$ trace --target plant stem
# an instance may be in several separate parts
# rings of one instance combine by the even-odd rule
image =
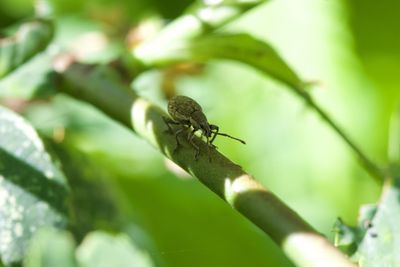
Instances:
[[[204,62],[214,59],[228,59],[244,63],[279,81],[293,90],[296,94],[304,99],[308,105],[316,111],[327,123],[345,142],[354,152],[367,171],[378,181],[382,181],[385,177],[385,173],[371,160],[367,156],[320,106],[314,101],[309,93],[304,88],[303,82],[267,43],[258,40],[248,35],[219,35],[219,38],[215,36],[208,40],[204,38],[195,40],[187,36],[183,35],[187,39],[185,44],[181,39],[177,42],[172,39],[167,42],[161,38],[159,42],[150,43],[147,47],[155,46],[145,52],[144,55],[142,50],[136,50],[136,59],[149,65],[158,66],[169,65],[175,62],[185,62],[189,61]],[[168,31],[163,32],[159,35],[166,37],[174,38],[173,34]],[[266,57],[260,60],[262,54]]]
[[[107,115],[131,129],[193,176],[198,178],[201,182],[271,237],[276,243],[297,266],[304,267],[315,267],[319,266],[334,267],[340,267],[355,266],[338,250],[316,231],[295,212],[270,191],[264,187],[238,165],[234,163],[214,149],[207,154],[207,144],[198,138],[194,140],[200,148],[200,155],[198,160],[194,160],[194,148],[182,139],[182,146],[177,153],[173,153],[176,144],[174,135],[166,132],[167,127],[163,119],[166,113],[148,101],[136,95],[128,86],[124,85],[116,73],[106,67],[92,66],[74,63],[64,65],[64,69],[59,69],[61,81],[60,85],[63,92],[96,107]]]
[[[322,108],[318,105],[314,101],[310,94],[303,89],[295,88],[289,85],[287,86],[291,87],[300,97],[302,97],[309,106],[314,109],[327,124],[334,130],[353,151],[356,155],[361,163],[364,167],[378,182],[382,182],[385,178],[385,173],[370,159],[368,157],[350,138]]]

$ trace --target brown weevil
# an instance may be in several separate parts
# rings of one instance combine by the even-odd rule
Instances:
[[[195,149],[195,160],[197,160],[200,152],[199,147],[194,143],[193,138],[196,131],[201,130],[201,138],[205,135],[208,149],[211,147],[216,148],[213,143],[217,135],[225,136],[245,144],[245,141],[231,136],[227,134],[219,132],[219,127],[213,124],[209,124],[205,115],[202,110],[201,106],[194,100],[186,96],[182,96],[178,95],[171,98],[168,102],[168,112],[171,118],[163,117],[166,124],[170,132],[172,132],[171,124],[184,126],[175,132],[175,137],[177,145],[174,152],[179,148],[180,144],[178,137],[178,135],[186,129],[190,129],[188,136],[188,141]]]

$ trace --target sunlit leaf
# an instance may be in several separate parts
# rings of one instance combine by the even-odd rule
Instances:
[[[292,86],[297,88],[302,85],[302,81],[283,59],[268,43],[258,40],[250,35],[246,34],[215,34],[193,41],[189,48],[188,53],[193,59],[203,61],[211,59],[228,59],[238,61],[249,65],[272,77]]]
[[[53,229],[42,229],[33,238],[29,248],[26,260],[24,262],[24,267],[111,267],[125,267],[129,266],[140,267],[153,267],[154,265],[148,254],[135,246],[127,235],[121,234],[115,236],[99,231],[90,233],[79,246],[76,250],[75,245],[72,237],[69,233],[57,231]]]
[[[196,1],[189,7],[185,13],[178,18],[170,22],[156,37],[146,41],[137,48],[133,53],[142,61],[152,64],[152,59],[147,59],[148,56],[152,57],[152,53],[158,53],[170,45],[176,45],[177,41],[184,42],[190,41],[191,38],[199,37],[219,29],[228,23],[236,19],[244,14],[248,11],[268,1],[269,0],[226,0],[219,1],[211,0],[212,1],[205,0],[203,1]]]
[[[64,228],[67,222],[66,209],[66,199],[68,192],[67,184],[63,175],[47,153],[42,142],[33,128],[19,116],[4,108],[0,107],[0,223],[0,256],[5,266],[10,266],[21,261],[29,241],[38,229],[45,226],[53,226],[59,228]]]
[[[365,205],[361,207],[357,226],[350,226],[346,224],[339,218],[337,220],[334,225],[335,239],[335,245],[348,255],[351,256],[356,252],[360,243],[364,237],[367,231],[371,225],[371,222],[375,214],[377,209],[376,205],[370,205]]]
[[[43,20],[36,20],[23,24],[14,36],[8,37],[0,40],[0,79],[6,75],[40,52],[47,47],[53,36],[53,28],[51,23]]]
[[[340,218],[338,218],[334,225],[335,239],[335,246],[340,248],[349,255],[352,255],[355,251],[357,247],[357,228],[355,227],[349,226],[344,223]]]
[[[396,179],[386,185],[384,192],[380,201],[375,215],[368,225],[367,230],[360,244],[357,252],[359,259],[360,265],[364,267],[398,266],[400,266],[400,254],[397,252],[400,246],[400,181]]]
[[[59,232],[52,229],[43,229],[36,234],[32,239],[31,244],[28,251],[27,256],[24,262],[24,267],[77,267],[75,256],[75,247],[73,239],[71,235],[65,232]]]
[[[53,70],[51,64],[52,56],[44,52],[33,58],[5,77],[4,79],[0,80],[0,98],[22,99],[27,100],[42,97],[46,97],[55,93],[54,79]]]
[[[400,201],[400,181],[397,179],[387,181],[382,196],[378,205],[366,205],[361,208],[358,225],[357,227],[353,227],[347,226],[341,222],[336,224],[336,244],[349,254],[353,259],[358,261],[361,267],[400,266],[400,257],[397,251],[400,245]]]
[[[82,240],[87,233],[101,227],[108,229],[115,229],[118,225],[117,220],[119,217],[118,211],[115,205],[115,201],[112,197],[109,186],[105,182],[106,177],[99,167],[97,162],[90,161],[88,157],[76,150],[68,146],[68,141],[60,144],[51,141],[47,142],[62,164],[65,175],[68,179],[70,187],[70,206],[73,211],[73,215],[70,220],[70,229],[78,241]]]
[[[400,107],[397,108],[397,109],[392,115],[390,126],[389,138],[388,149],[388,156],[391,162],[397,164],[395,163],[400,164]]]
[[[140,57],[146,54],[145,62],[159,65],[170,64],[174,62],[191,61],[196,61],[205,62],[216,59],[224,59],[233,60],[244,63],[259,70],[259,71],[295,88],[299,89],[303,87],[304,83],[277,52],[267,43],[259,40],[247,34],[229,34],[224,33],[220,34],[212,34],[187,41],[168,44],[155,50],[150,46],[148,51],[141,48],[137,51],[136,55]]]
[[[87,267],[110,267],[108,266],[119,267],[131,266],[140,267],[150,267],[154,266],[151,259],[147,253],[141,250],[132,243],[128,236],[122,234],[115,236],[101,232],[94,232],[87,236],[78,249],[77,254],[78,260],[82,266]]]

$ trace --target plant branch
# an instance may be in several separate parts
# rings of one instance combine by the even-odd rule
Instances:
[[[351,139],[325,111],[314,101],[310,95],[304,88],[305,83],[300,78],[290,67],[269,44],[246,34],[211,34],[199,37],[203,32],[198,31],[192,32],[188,31],[183,21],[177,20],[174,25],[175,31],[180,25],[182,28],[178,39],[174,39],[173,33],[168,27],[159,34],[160,37],[136,49],[132,52],[136,60],[142,62],[146,65],[159,66],[170,65],[174,63],[191,61],[202,62],[207,62],[214,59],[227,59],[244,63],[279,81],[289,87],[298,95],[304,99],[310,107],[314,109],[321,117],[344,141],[353,151],[367,171],[378,181],[384,180],[385,174]]]
[[[210,150],[211,162],[207,153],[207,144],[198,138],[194,140],[200,148],[200,155],[198,161],[194,160],[194,148],[182,139],[182,148],[176,153],[172,153],[176,145],[174,135],[166,132],[167,128],[163,119],[166,113],[148,101],[138,96],[127,86],[123,84],[119,76],[112,70],[105,67],[90,65],[85,65],[71,62],[58,69],[61,90],[67,94],[96,107],[107,115],[129,128],[156,148],[162,153],[199,180],[206,186],[257,226],[273,239],[297,266],[306,267],[324,266],[329,267],[340,267],[355,266],[345,256],[318,233],[295,212],[291,209],[269,190],[265,188],[239,166],[214,149]]]

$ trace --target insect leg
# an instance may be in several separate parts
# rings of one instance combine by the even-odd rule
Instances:
[[[207,152],[209,158],[209,162],[211,162],[210,146],[211,147],[215,147],[214,145],[210,144],[210,140],[209,137],[206,136]],[[200,138],[201,140],[203,136],[205,136],[204,130],[203,132],[202,130]]]
[[[188,132],[187,140],[189,141],[193,138],[194,134],[196,131],[197,130],[193,129],[192,130]]]
[[[170,118],[163,116],[162,117],[163,119],[168,128],[168,130],[165,130],[168,132],[172,134],[173,132],[173,131],[170,125],[172,124],[177,125],[181,124],[180,123],[175,121]]]
[[[175,132],[176,146],[173,152],[174,153],[176,153],[181,145],[178,138],[178,135],[186,129],[183,127],[179,129]]]
[[[194,134],[197,130],[198,129],[193,129],[193,130],[189,132],[188,136],[188,140],[190,143],[195,149],[196,150],[195,155],[195,160],[198,160],[198,158],[200,151],[199,147],[195,144],[193,140]]]
[[[211,124],[209,125],[211,130],[211,131],[214,135],[212,137],[210,141],[211,146],[216,137],[219,131],[219,127],[216,125]]]
[[[207,151],[209,159],[209,162],[211,162],[211,156],[210,147],[216,148],[215,147],[213,144],[211,144],[209,137],[205,137],[207,138]]]

